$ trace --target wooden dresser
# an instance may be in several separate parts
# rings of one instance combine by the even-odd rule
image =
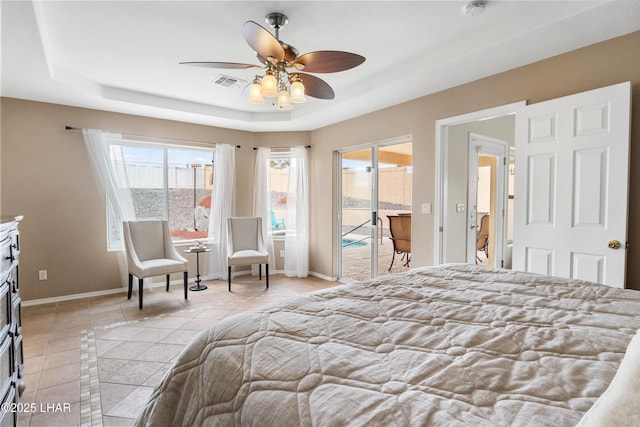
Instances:
[[[3,409],[0,413],[0,426],[17,425],[18,415],[17,407],[20,395],[24,389],[23,377],[24,373],[21,327],[21,302],[19,290],[19,264],[20,244],[18,228],[18,224],[22,217],[0,218],[0,338],[0,404]]]

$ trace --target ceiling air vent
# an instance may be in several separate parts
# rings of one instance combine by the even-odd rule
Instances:
[[[212,79],[212,84],[218,85],[224,87],[237,87],[241,88],[248,82],[245,80],[234,77],[226,75],[218,75],[213,81]]]

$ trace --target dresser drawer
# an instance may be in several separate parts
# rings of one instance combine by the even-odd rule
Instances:
[[[8,271],[6,281],[8,284],[10,288],[10,292],[14,294],[15,295],[19,293],[19,281],[18,277],[19,273],[18,265],[16,264]]]
[[[8,237],[1,241],[0,242],[0,271],[4,271],[8,270],[17,259],[14,253],[13,247],[12,249],[13,241]]]
[[[8,334],[10,326],[12,322],[12,303],[10,289],[9,285],[7,281],[0,284],[0,341]]]
[[[4,407],[8,405],[9,411],[0,411],[0,427],[16,426],[17,424],[18,411],[17,410],[17,401],[15,393],[15,389],[11,387],[6,394],[2,404]]]
[[[19,316],[16,316],[16,313],[20,313],[20,301],[19,298],[14,301],[14,310],[13,308],[14,317],[11,325],[9,334],[12,339],[12,347],[11,351],[12,355],[12,364],[18,380],[22,379],[24,371],[23,338],[21,334],[21,326],[19,322]],[[17,385],[23,385],[23,381],[18,381]],[[18,390],[21,395],[22,390],[19,386]]]
[[[19,295],[14,294],[10,296],[11,302],[11,317],[13,322],[17,324],[17,332],[20,333],[22,325],[21,310],[21,299]]]
[[[19,396],[21,396],[25,389],[24,376],[23,348],[22,344],[23,344],[22,336],[20,334],[13,338],[12,347],[13,366],[15,370],[13,376],[15,387],[17,390]]]
[[[7,335],[0,345],[0,395],[4,395],[7,391],[11,385],[13,378],[13,373],[14,369],[12,365],[13,360],[13,356],[11,350],[11,345],[12,339]]]
[[[2,276],[2,285],[7,285],[9,289],[9,292],[17,296],[19,291],[18,284],[18,265],[16,264],[11,266],[9,270],[3,272],[1,278]]]
[[[19,235],[16,229],[8,231],[3,231],[0,236],[0,271],[5,271],[10,268],[12,264],[17,263],[20,250],[19,239]]]

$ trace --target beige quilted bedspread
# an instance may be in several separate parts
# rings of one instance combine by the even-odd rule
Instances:
[[[154,393],[138,421],[139,425],[286,426],[575,426],[613,378],[628,345],[640,325],[640,292],[528,274],[494,270],[468,265],[451,265],[416,269],[406,273],[301,296],[268,308],[236,315],[201,333],[186,347]]]

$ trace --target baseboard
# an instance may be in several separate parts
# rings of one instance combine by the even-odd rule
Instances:
[[[310,270],[309,275],[328,281],[337,281],[337,277],[333,277],[324,275],[316,272],[311,271]]]
[[[20,304],[24,307],[68,301],[78,299],[109,295],[120,293],[126,294],[127,288],[117,288],[113,289],[76,294],[66,295],[55,297],[46,298],[31,300],[23,300]]]
[[[45,298],[32,300],[23,300],[20,304],[24,307],[47,304],[86,298],[109,295],[120,293],[126,293],[127,289],[126,287],[117,288],[76,294],[65,295],[56,297]],[[309,275],[314,276],[327,281],[337,281],[336,277],[330,277],[314,272],[309,272]],[[232,277],[251,274],[251,270],[232,272]],[[227,279],[215,278],[212,276],[202,276],[201,281],[218,280],[225,280]],[[165,287],[166,283],[163,281],[161,282],[151,283],[149,287]],[[181,280],[172,280],[169,285],[180,285],[184,282]],[[284,274],[284,270],[278,270],[274,273],[269,274]],[[133,289],[137,291],[136,287]]]
[[[122,287],[120,288],[116,288],[99,291],[90,292],[75,294],[32,300],[23,300],[20,304],[24,307],[54,303],[92,297],[110,295],[120,293],[126,293],[128,288]],[[163,287],[167,286],[165,281],[159,281],[157,282],[152,282],[148,285],[145,285],[145,289],[150,288]],[[183,280],[179,279],[177,280],[170,281],[170,285],[183,285]],[[133,290],[137,293],[137,284]],[[202,280],[211,280],[206,278],[202,278]]]

